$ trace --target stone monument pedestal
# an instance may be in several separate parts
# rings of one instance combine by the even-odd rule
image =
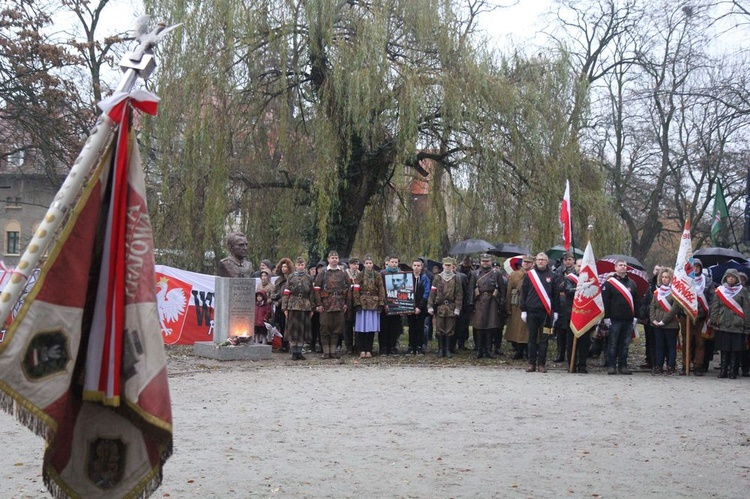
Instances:
[[[246,344],[234,346],[219,346],[213,342],[195,342],[193,351],[194,355],[222,361],[241,360],[266,360],[272,358],[272,349],[271,345],[250,344]]]

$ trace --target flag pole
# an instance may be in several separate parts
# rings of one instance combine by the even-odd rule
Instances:
[[[0,294],[0,324],[4,324],[24,289],[25,285],[52,241],[57,235],[58,229],[75,204],[92,170],[96,165],[116,130],[117,124],[103,112],[99,117],[74,164],[23,254],[10,279]],[[168,27],[160,23],[155,29],[148,31],[149,16],[143,16],[136,23],[135,37],[139,44],[135,51],[127,53],[120,62],[120,68],[124,72],[114,93],[130,93],[138,78],[147,79],[156,67],[153,49],[163,37],[179,25]]]
[[[685,375],[689,377],[690,371],[690,347],[691,343],[690,339],[691,335],[691,317],[686,315],[686,332],[685,355],[685,360],[684,364]]]
[[[571,350],[570,362],[569,369],[569,373],[574,373],[575,362],[577,351],[577,342],[578,336],[574,334],[573,337],[573,342]],[[595,218],[593,215],[589,215],[587,218],[588,223],[587,227],[588,239],[589,244],[594,227]],[[573,253],[576,246],[572,245]]]

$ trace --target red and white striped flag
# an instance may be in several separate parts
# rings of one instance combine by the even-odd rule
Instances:
[[[566,251],[571,251],[572,243],[572,225],[571,210],[570,191],[569,180],[566,180],[566,187],[560,210],[560,222],[562,229],[563,245]]]
[[[585,250],[579,275],[573,302],[570,327],[576,337],[581,336],[601,321],[604,316],[604,307],[601,292],[601,286],[592,247],[589,240]]]
[[[147,497],[161,484],[162,466],[172,453],[172,419],[164,350],[157,313],[152,231],[147,209],[144,176],[131,124],[133,107],[154,113],[157,97],[151,96],[143,103],[123,94],[112,100],[106,114],[119,125],[118,133],[106,149],[76,203],[32,289],[0,345],[0,405],[48,441],[43,467],[44,482],[55,497]]]
[[[695,283],[695,273],[693,265],[693,255],[691,237],[690,221],[686,220],[679,247],[677,259],[671,284],[672,296],[693,319],[694,322],[697,318],[698,312],[698,301]]]

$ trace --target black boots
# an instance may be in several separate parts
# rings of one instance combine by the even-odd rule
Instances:
[[[720,372],[718,378],[728,378],[729,356],[729,352],[721,351],[720,354]]]
[[[737,379],[739,374],[740,364],[740,352],[730,352],[730,365],[728,370],[729,378],[732,379]]]

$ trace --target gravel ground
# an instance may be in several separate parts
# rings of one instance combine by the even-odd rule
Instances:
[[[164,481],[153,497],[197,498],[262,497],[750,497],[750,420],[747,409],[750,378],[718,380],[714,370],[705,377],[655,376],[640,371],[631,376],[609,376],[594,367],[589,375],[567,374],[562,366],[551,366],[547,374],[525,373],[520,361],[469,360],[466,352],[451,360],[423,357],[400,356],[362,361],[349,356],[339,361],[323,361],[312,353],[307,363],[292,363],[285,354],[274,354],[274,360],[258,362],[221,362],[193,357],[187,347],[168,348],[175,431],[175,454],[166,464]],[[0,497],[28,498],[47,497],[41,477],[43,442],[5,413],[0,413],[5,451],[0,454]]]

